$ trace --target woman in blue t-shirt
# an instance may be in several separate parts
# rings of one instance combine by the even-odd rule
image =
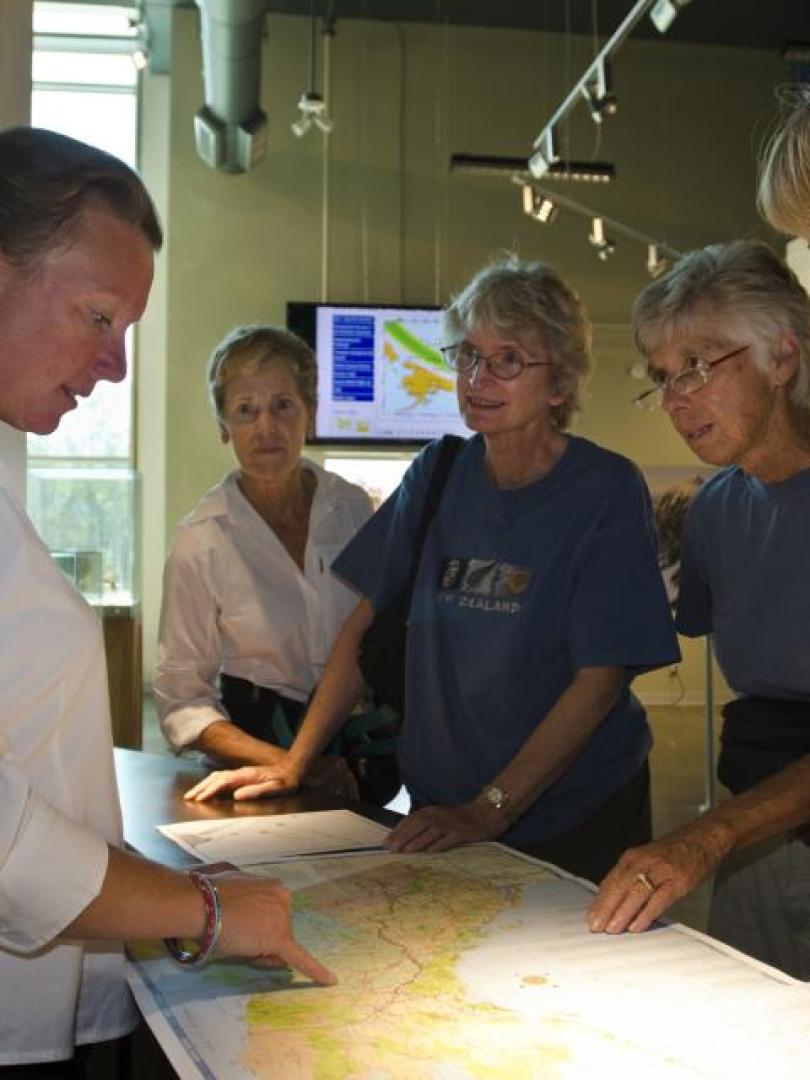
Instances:
[[[474,434],[458,451],[425,541],[409,614],[405,715],[398,756],[413,812],[390,833],[389,849],[396,852],[435,851],[470,842],[497,838],[598,882],[622,850],[650,836],[648,752],[652,742],[643,709],[629,688],[635,673],[675,662],[679,655],[657,559],[650,498],[638,470],[626,459],[567,433],[590,368],[590,329],[580,300],[549,266],[508,257],[483,269],[446,309],[444,360],[456,373],[460,414]],[[313,704],[283,766],[214,774],[202,796],[229,789],[239,797],[278,793],[297,786],[365,689],[357,660],[361,637],[373,619],[407,584],[421,510],[441,444],[433,442],[417,457],[399,487],[337,559],[333,568],[363,596],[340,633]]]

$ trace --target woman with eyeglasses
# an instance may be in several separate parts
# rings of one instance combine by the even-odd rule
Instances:
[[[651,833],[647,758],[651,740],[643,709],[629,689],[634,674],[678,660],[678,649],[659,570],[649,496],[637,470],[629,461],[567,431],[582,402],[583,384],[590,367],[590,330],[580,300],[549,266],[508,257],[483,269],[449,305],[445,320],[447,362],[456,372],[460,412],[473,434],[457,454],[425,542],[409,613],[405,713],[399,760],[413,810],[390,834],[388,845],[393,852],[439,851],[460,844],[497,838],[597,882],[617,853]],[[438,451],[436,442],[420,453],[397,490],[340,556],[335,567],[364,597],[342,630],[313,704],[283,767],[222,777],[218,789],[271,794],[299,784],[363,688],[357,658],[360,639],[377,611],[394,599],[407,581],[417,524]]]
[[[691,251],[637,296],[633,312],[634,339],[662,393],[662,411],[689,449],[704,463],[719,470],[702,485],[687,514],[681,542],[682,561],[676,619],[679,630],[688,637],[712,636],[716,658],[734,697],[725,704],[716,776],[732,796],[655,842],[627,852],[604,881],[588,917],[592,931],[645,931],[675,901],[714,876],[707,929],[715,938],[799,979],[810,980],[810,663],[810,545],[810,299],[802,283],[776,252],[757,240],[740,240]]]
[[[228,766],[273,764],[284,759],[337,634],[357,602],[353,592],[329,571],[332,561],[372,513],[370,498],[362,489],[303,456],[304,443],[313,423],[316,400],[316,363],[311,347],[294,333],[271,325],[238,326],[215,348],[208,365],[208,389],[221,440],[233,449],[238,466],[205,495],[177,527],[165,569],[154,691],[163,732],[176,751],[193,748]],[[391,735],[379,726],[372,727],[367,749],[388,751],[367,756],[359,767],[365,799],[386,803],[399,788]],[[356,796],[355,782],[341,758],[331,754],[309,777],[338,794]],[[374,718],[363,716],[364,730]]]

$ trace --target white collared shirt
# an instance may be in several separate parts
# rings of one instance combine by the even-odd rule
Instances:
[[[315,473],[317,484],[312,504],[303,572],[238,487],[238,469],[209,491],[178,526],[164,572],[163,597],[154,685],[155,698],[165,736],[178,751],[196,740],[210,723],[229,719],[219,699],[216,680],[221,672],[270,688],[294,700],[305,701],[319,679],[339,629],[358,602],[358,595],[330,573],[332,561],[372,513],[371,501],[363,489],[305,459],[304,465]]]
[[[51,943],[99,893],[107,870],[108,844],[122,844],[121,818],[114,772],[105,660],[100,620],[57,568],[10,489],[4,469],[0,470],[0,1065],[70,1058],[76,1044],[116,1038],[133,1027],[136,1016],[123,976],[123,956],[120,944]]]

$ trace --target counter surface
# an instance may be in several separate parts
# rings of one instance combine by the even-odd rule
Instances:
[[[124,834],[127,845],[147,857],[168,866],[183,868],[194,865],[197,861],[157,831],[158,826],[176,822],[243,816],[271,815],[344,808],[350,808],[384,824],[393,825],[400,816],[365,803],[348,804],[316,789],[304,790],[293,795],[236,803],[230,798],[217,799],[204,803],[188,803],[183,798],[184,793],[211,768],[196,759],[117,748],[114,753],[124,825]]]

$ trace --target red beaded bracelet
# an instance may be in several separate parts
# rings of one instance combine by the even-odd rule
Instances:
[[[187,949],[178,938],[166,938],[163,943],[171,956],[180,964],[187,967],[201,967],[210,960],[215,950],[220,935],[222,923],[222,911],[217,888],[210,878],[196,871],[191,871],[188,876],[203,896],[206,918],[206,924],[201,944],[195,949]]]

